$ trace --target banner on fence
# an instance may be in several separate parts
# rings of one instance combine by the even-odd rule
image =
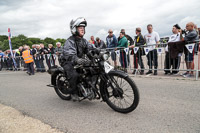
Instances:
[[[139,48],[140,47],[134,47],[134,54],[136,54]]]
[[[118,57],[120,57],[120,50],[116,50],[115,52]]]
[[[144,47],[145,54],[147,55],[149,52],[150,48],[146,47]]]
[[[125,48],[124,50],[126,53],[127,56],[129,52],[129,48]]]
[[[195,43],[191,43],[193,44],[189,44],[185,45],[189,52],[192,53],[193,53],[193,51]]]
[[[158,54],[162,54],[162,48],[158,48],[157,51]]]

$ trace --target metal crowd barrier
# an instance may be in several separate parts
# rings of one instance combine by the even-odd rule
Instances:
[[[144,45],[139,47],[131,48],[107,48],[113,56],[113,52],[116,57],[117,66],[115,66],[115,67],[125,69],[131,71],[136,70],[135,75],[136,77],[138,73],[142,71],[146,72],[150,70],[154,71],[155,69],[153,66],[155,65],[152,58],[149,58],[149,61],[152,62],[152,67],[153,68],[149,69],[147,56],[149,52],[148,46],[159,46],[153,51],[152,55],[157,55],[158,66],[156,69],[159,73],[163,73],[163,75],[165,71],[177,71],[180,76],[181,72],[192,71],[196,80],[198,80],[198,78],[200,71],[200,47],[197,51],[192,50],[192,53],[194,58],[193,63],[195,68],[187,70],[185,59],[185,55],[189,54],[191,51],[188,50],[185,54],[184,51],[177,59],[173,61],[168,60],[171,67],[170,68],[166,68],[166,56],[165,47],[169,44],[165,43],[160,43],[162,44]],[[49,54],[43,54],[45,55],[40,55],[36,57],[34,57],[35,70],[38,71],[44,71],[46,70],[50,67],[54,67],[55,65],[59,65],[58,60],[57,61],[58,56],[54,54],[53,55]],[[14,67],[13,63],[12,58],[1,58],[0,61],[0,70],[14,70]],[[26,70],[26,65],[24,62],[22,57],[18,56],[15,60],[17,64],[17,70]],[[143,62],[144,68],[141,68],[141,62],[140,57],[141,58]],[[115,64],[110,57],[109,60],[114,67],[114,64]],[[195,46],[189,46],[190,50],[195,48],[193,47]],[[199,41],[194,42],[199,44]],[[168,56],[171,56],[170,52]],[[40,58],[43,57],[43,59]]]
[[[43,55],[39,55],[33,56],[34,62],[34,67],[36,71],[44,72],[49,68],[59,64],[57,60],[55,60],[59,57],[55,54],[45,54]],[[17,67],[18,68],[15,68],[14,63],[12,57],[6,57],[0,58],[0,70],[12,70],[16,71],[23,70],[21,71],[27,70],[26,65],[22,57],[23,56],[18,56],[14,57]]]
[[[117,69],[120,65],[121,68],[126,70],[133,71],[135,70],[135,76],[137,76],[138,72],[152,70],[152,71],[157,70],[159,74],[162,73],[164,74],[166,70],[167,71],[174,72],[174,75],[179,75],[183,76],[182,74],[187,71],[190,71],[194,74],[191,77],[195,78],[197,81],[200,71],[200,48],[195,50],[196,46],[199,45],[199,40],[198,40],[194,42],[188,42],[185,44],[183,52],[176,58],[171,60],[167,60],[166,58],[166,54],[165,49],[168,44],[168,43],[155,44],[149,45],[145,45],[131,49],[132,48],[122,48],[116,47],[118,48],[109,49],[110,51],[115,53],[117,58],[116,60],[117,64]],[[157,48],[152,52],[154,60],[155,55],[156,53],[158,63],[157,68],[154,68],[154,63],[152,58],[149,58],[149,62],[152,62],[152,68],[149,67],[148,62],[147,55],[149,54],[148,47],[151,46],[155,46],[156,44]],[[187,69],[185,59],[190,58],[192,58],[185,55],[189,55],[190,51],[194,58],[192,62],[193,66],[194,66],[193,69]],[[142,60],[145,68],[141,68],[141,61],[140,63],[138,62]],[[111,58],[109,59],[112,65],[114,65],[114,62]],[[170,66],[170,68],[166,68],[166,67],[167,62]],[[169,51],[168,56],[169,57],[171,57],[172,52],[171,54]],[[123,66],[123,64],[127,64],[127,66]],[[119,59],[124,58],[124,60]],[[127,57],[126,60],[124,57]],[[140,53],[138,53],[139,51],[140,49]],[[186,47],[187,44],[187,49]],[[135,54],[134,52],[135,49]],[[133,59],[136,58],[135,60]],[[124,63],[119,63],[122,62]]]

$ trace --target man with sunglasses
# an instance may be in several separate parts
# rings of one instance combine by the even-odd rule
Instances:
[[[115,49],[116,46],[117,48],[118,42],[116,36],[114,35],[112,30],[111,28],[108,32],[109,34],[106,38],[107,49],[108,48],[112,49],[111,50],[111,57],[114,62],[114,65],[116,69],[117,63],[116,58],[116,54],[114,49]]]

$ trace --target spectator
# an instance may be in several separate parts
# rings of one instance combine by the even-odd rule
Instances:
[[[18,50],[20,57],[20,65],[21,67],[24,66],[24,61],[22,57],[22,53],[23,47],[21,45],[18,49]]]
[[[197,32],[194,28],[194,23],[192,22],[190,22],[186,24],[186,30],[189,31],[188,34],[187,33],[183,39],[182,37],[182,40],[190,43],[195,42],[193,41],[198,40],[198,36]],[[193,49],[193,53],[188,52],[186,48],[185,51],[185,56],[186,66],[188,70],[187,72],[182,75],[185,77],[190,77],[194,76],[192,71],[190,71],[192,68],[192,66],[194,58],[194,51]],[[181,29],[181,33],[182,35],[182,31]]]
[[[154,44],[158,44],[160,39],[159,34],[157,32],[153,31],[153,27],[152,24],[150,24],[148,25],[147,26],[148,33],[144,36],[145,41],[147,45],[148,48],[149,48],[149,53],[147,54],[147,58],[148,62],[149,70],[146,74],[151,74],[152,72],[152,67],[154,64],[154,75],[157,75],[158,59],[157,54],[157,50],[155,48],[158,46]],[[148,46],[148,45],[152,45],[150,46]]]
[[[165,70],[166,68],[165,72],[165,76],[167,74],[171,74],[169,73],[176,75],[179,71],[178,70],[180,65],[180,61],[181,59],[182,53],[179,53],[177,57],[175,58],[171,58],[170,54],[173,54],[169,52],[169,48],[171,49],[169,46],[168,48],[168,44],[165,49]],[[176,42],[180,41],[180,35],[179,30],[181,29],[179,25],[177,24],[173,26],[172,30],[173,34],[170,37],[168,43],[172,42]],[[171,65],[172,67],[172,73],[171,73],[169,69],[171,69]]]
[[[9,66],[8,61],[9,60],[8,55],[8,50],[4,51],[4,63],[6,70],[9,70]]]
[[[106,47],[106,46],[103,40],[99,40],[101,39],[98,37],[96,39],[95,47],[101,49],[105,49]]]
[[[57,47],[55,49],[55,54],[59,57],[63,50],[63,47],[62,47],[60,42],[57,42],[56,45]]]
[[[37,72],[41,72],[40,58],[40,45],[38,44],[36,44],[36,50],[35,48],[36,52],[34,55],[36,68],[37,68]]]
[[[107,49],[108,48],[112,49],[111,50],[111,57],[114,62],[115,69],[117,67],[116,54],[114,50],[116,46],[117,48],[117,44],[118,44],[116,36],[114,35],[112,30],[111,28],[108,32],[109,34],[106,38]]]
[[[143,53],[144,55],[143,47],[140,47],[144,45],[144,39],[141,33],[141,28],[137,27],[139,28],[136,28],[136,34],[137,36],[135,38],[135,46],[134,45],[129,46],[129,48],[133,48],[136,46],[140,48],[139,49],[135,55],[133,52],[134,56],[134,70],[132,74],[135,74],[136,70],[137,68],[138,70],[138,64],[140,65],[141,69],[141,70],[140,74],[143,75],[144,73],[144,66],[142,58]]]
[[[13,51],[13,56],[15,60],[17,66],[17,70],[20,70],[20,61],[19,57],[20,59],[20,54],[14,50]],[[14,64],[14,63],[13,62],[13,64]]]
[[[10,50],[7,50],[8,56],[7,60],[8,66],[8,70],[11,70],[12,72],[13,68],[13,63],[11,54]]]
[[[1,71],[3,67],[3,63],[4,53],[3,54],[2,50],[0,50],[0,71]]]
[[[32,75],[34,75],[34,70],[33,63],[34,65],[33,61],[34,62],[33,60],[33,56],[30,54],[32,54],[30,50],[28,49],[30,49],[29,46],[25,46],[24,48],[24,52],[23,50],[22,54],[24,61],[27,65],[27,74]]]
[[[128,44],[128,46],[130,46],[134,44],[134,42],[132,38],[128,35],[125,33],[125,29],[121,29],[121,33],[122,31],[124,33],[126,38],[127,38]],[[130,64],[130,60],[128,55],[127,58],[128,56],[127,60],[128,58],[127,62],[128,60],[128,66]],[[118,39],[118,43],[120,39],[120,38],[119,36]]]
[[[56,66],[55,65],[54,53],[55,49],[52,44],[48,44],[48,57],[47,55],[48,59],[48,63],[47,64],[49,69],[52,67]]]
[[[121,49],[120,52],[120,61],[121,65],[123,68],[127,68],[128,65],[127,62],[128,64],[127,60],[127,56],[125,51],[123,50],[125,49]],[[120,32],[120,39],[118,43],[118,47],[128,48],[126,47],[128,47],[128,41],[126,37],[125,38],[125,33],[124,32]]]
[[[91,39],[90,41],[89,39],[89,43],[93,45],[94,47],[96,43],[95,39],[94,41],[94,36],[91,36],[90,40]]]
[[[199,42],[196,42],[194,48],[194,52],[197,56],[199,47]],[[199,34],[199,33],[196,23],[194,26],[195,31],[196,30],[198,36]],[[192,70],[194,70],[194,59],[192,65]],[[192,76],[193,75],[193,71],[191,71]],[[199,39],[199,36],[196,38]]]
[[[45,72],[46,70],[44,64],[43,60],[44,62],[44,57],[43,57],[45,53],[46,62],[48,66],[48,58],[47,60],[48,49],[43,45],[45,44],[40,44],[40,52],[39,50],[40,56],[40,60],[41,72]]]
[[[32,47],[31,51],[33,56],[35,55],[37,51],[36,48],[36,44],[33,44]]]
[[[120,31],[124,33],[126,38],[127,38],[128,44],[128,46],[130,46],[134,44],[134,42],[132,38],[128,35],[125,33],[125,29],[120,29],[122,30]],[[119,35],[118,40],[119,41],[121,39]]]

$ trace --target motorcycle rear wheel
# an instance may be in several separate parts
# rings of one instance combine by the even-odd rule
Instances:
[[[54,88],[56,92],[57,95],[63,100],[70,100],[71,99],[71,95],[66,93],[66,89],[68,86],[69,85],[67,80],[65,76],[61,73],[59,73],[56,77],[56,84]]]

